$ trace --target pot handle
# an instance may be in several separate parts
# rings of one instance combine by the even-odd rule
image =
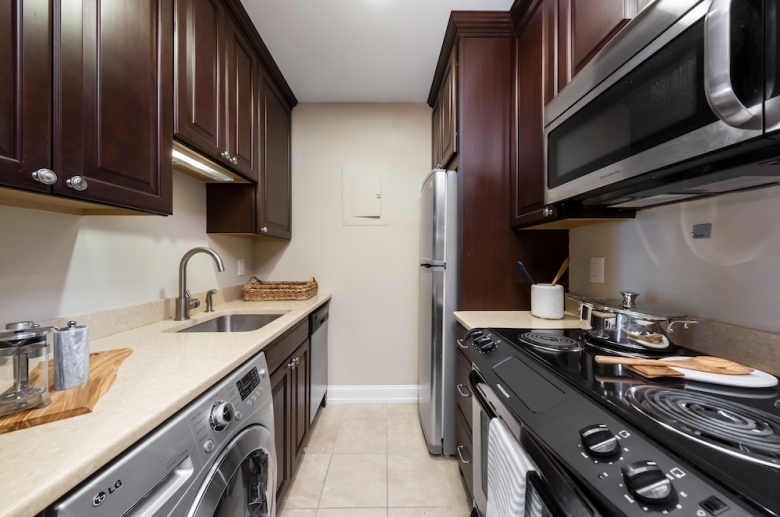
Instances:
[[[669,322],[666,329],[668,333],[673,333],[673,325],[678,323],[683,325],[684,330],[687,330],[691,324],[703,323],[708,320],[702,319],[698,319],[696,320],[674,320]]]

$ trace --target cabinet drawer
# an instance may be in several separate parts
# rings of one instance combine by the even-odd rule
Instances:
[[[468,358],[458,349],[456,356],[456,371],[455,378],[456,386],[455,388],[456,392],[455,396],[459,407],[465,417],[470,431],[472,427],[471,419],[472,409],[472,401],[473,399],[468,380],[469,374],[471,370],[471,364]]]
[[[473,498],[473,469],[472,440],[471,431],[462,412],[458,408],[456,419],[456,436],[458,460],[461,474],[464,480],[470,497]]]
[[[278,338],[264,349],[269,371],[272,373],[276,371],[278,367],[282,365],[286,359],[290,357],[296,350],[308,337],[308,317],[297,324],[297,325]]]

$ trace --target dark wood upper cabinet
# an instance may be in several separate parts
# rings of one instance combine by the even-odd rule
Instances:
[[[64,6],[59,13],[55,51],[54,135],[55,139],[54,169],[60,177],[53,191],[65,196],[165,214],[172,213],[173,63],[173,0],[152,0],[148,2],[127,2],[119,0],[100,0]]]
[[[457,108],[458,102],[458,97],[457,93],[458,83],[456,74],[458,65],[457,60],[457,47],[454,47],[446,63],[442,80],[434,102],[432,114],[433,160],[433,167],[439,167],[446,168],[450,163],[458,150],[457,128],[458,118]]]
[[[222,85],[225,46],[224,40],[225,9],[220,0],[176,0],[176,42],[177,48],[175,68],[175,123],[174,132],[177,139],[214,157],[218,157],[227,150],[224,127],[225,109],[224,89]]]
[[[34,190],[49,192],[51,187],[35,180],[32,174],[42,168],[51,169],[51,152],[52,46],[51,5],[48,0],[7,0],[0,3],[0,80],[0,184]]]
[[[522,34],[516,39],[515,98],[515,125],[517,129],[516,146],[517,162],[513,169],[511,190],[513,194],[512,213],[513,224],[522,216],[531,212],[544,210],[544,168],[543,99],[551,88],[549,78],[545,77],[549,67],[545,67],[545,54],[543,50],[546,41],[545,24],[546,10],[544,4],[534,11]]]
[[[263,106],[261,110],[262,124],[262,164],[257,194],[258,199],[257,226],[260,234],[287,239],[291,239],[291,111],[279,96],[275,89],[267,80],[263,80],[262,94]]]
[[[225,79],[227,143],[227,161],[239,172],[250,179],[257,180],[257,154],[258,144],[256,111],[257,113],[257,60],[248,40],[230,16],[226,16],[225,34],[226,54]]]
[[[440,125],[441,137],[441,157],[440,162],[443,167],[447,166],[456,152],[458,151],[457,130],[458,115],[457,106],[458,99],[457,92],[457,47],[454,47],[452,51],[442,84],[440,99],[440,112],[441,120]]]

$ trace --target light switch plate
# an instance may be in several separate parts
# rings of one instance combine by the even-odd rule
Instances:
[[[243,259],[239,259],[237,265],[237,275],[240,276],[244,276],[245,274],[245,260]]]
[[[589,281],[592,283],[604,283],[605,279],[604,272],[604,265],[605,261],[604,257],[590,257]]]

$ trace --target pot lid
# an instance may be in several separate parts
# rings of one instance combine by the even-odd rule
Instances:
[[[687,317],[686,314],[678,310],[660,305],[652,304],[637,304],[636,299],[641,295],[638,293],[625,291],[621,291],[622,300],[591,297],[582,297],[581,302],[597,310],[604,310],[623,313],[634,317],[658,320],[678,319]]]

